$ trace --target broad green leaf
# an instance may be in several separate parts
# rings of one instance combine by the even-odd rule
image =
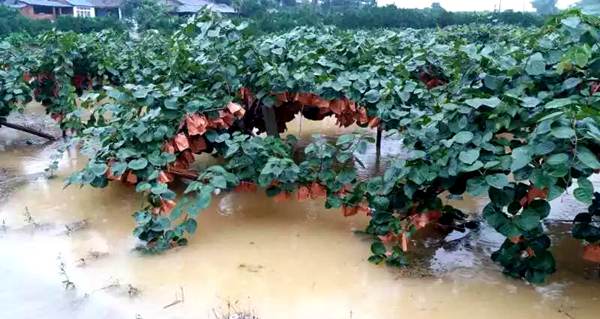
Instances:
[[[562,153],[558,153],[560,154],[554,154],[546,158],[546,163],[550,165],[555,166],[568,163],[569,159],[569,158],[568,154]]]
[[[212,198],[212,196],[211,192],[207,189],[202,189],[204,190],[200,191],[192,202],[192,204],[188,212],[190,216],[194,218],[197,217],[200,212],[205,209],[209,206]]]
[[[152,185],[150,183],[146,182],[141,182],[136,185],[136,192],[143,192],[151,189],[152,187]]]
[[[375,255],[383,255],[386,253],[386,249],[384,245],[380,242],[374,242],[371,246],[371,252]]]
[[[541,100],[537,98],[533,97],[525,97],[521,99],[523,107],[529,108],[533,108],[537,106],[541,103]]]
[[[598,156],[592,153],[587,147],[579,145],[577,148],[576,156],[582,163],[590,168],[595,169],[600,169],[600,161],[598,160]]]
[[[459,160],[464,163],[469,165],[474,163],[479,157],[480,151],[479,149],[470,149],[472,150],[463,151],[459,153]]]
[[[570,98],[561,98],[557,99],[554,99],[551,101],[545,104],[543,108],[548,109],[565,108],[564,107],[575,103],[575,101]]]
[[[486,182],[492,187],[496,188],[501,189],[509,184],[508,178],[505,174],[497,173],[499,174],[487,175],[485,178]]]
[[[523,213],[515,217],[514,217],[513,221],[516,226],[525,231],[530,231],[534,229],[540,225],[540,220],[541,220],[539,216],[533,212],[529,211],[524,211]]]
[[[545,155],[551,153],[556,148],[556,144],[554,142],[550,141],[545,141],[540,143],[536,143],[533,147],[534,153],[537,155]]]
[[[563,90],[569,90],[574,88],[579,85],[583,81],[579,78],[569,78],[563,82],[562,87]]]
[[[170,226],[171,223],[169,218],[167,217],[161,216],[157,218],[152,227],[152,230],[157,231],[162,231],[167,230]]]
[[[152,218],[152,214],[148,213],[150,212],[142,211],[138,211],[133,214],[136,224],[140,225],[144,225],[149,222]]]
[[[564,111],[556,111],[558,112],[553,112],[539,119],[538,122],[541,122],[546,121],[552,119],[558,118],[564,115]]]
[[[478,177],[476,178],[472,178],[467,181],[467,190],[466,188],[467,193],[473,196],[480,196],[488,192],[489,186],[488,184],[483,177]]]
[[[477,98],[465,100],[465,103],[470,106],[474,108],[478,108],[482,106],[487,106],[492,108],[496,108],[499,104],[500,106],[501,100],[497,97],[493,97],[489,98],[485,98],[487,99],[481,98]]]
[[[528,165],[532,160],[532,158],[529,151],[529,148],[524,146],[525,147],[520,147],[516,148],[513,150],[511,155],[512,159],[511,170],[515,171],[520,169]]]
[[[373,104],[378,102],[380,98],[380,94],[378,90],[372,89],[365,93],[365,100],[369,103]]]
[[[559,139],[569,139],[575,136],[575,130],[569,127],[564,126],[560,126],[558,127],[552,128],[551,132],[552,136],[553,136]]]
[[[183,224],[184,227],[186,231],[190,234],[194,234],[197,228],[197,223],[195,219],[189,218]]]
[[[533,201],[529,204],[527,206],[523,211],[523,213],[532,214],[536,215],[541,219],[545,218],[549,215],[551,207],[549,203],[545,200],[538,199]]]
[[[212,185],[216,188],[222,189],[226,189],[227,187],[227,182],[224,176],[216,175],[218,176],[213,176],[211,180],[210,181],[211,185]]]
[[[579,178],[577,181],[578,188],[575,189],[573,193],[574,197],[581,202],[588,204],[588,205],[592,203],[593,197],[594,188],[592,183],[586,178]]]
[[[337,144],[338,146],[348,144],[353,142],[356,138],[357,137],[353,134],[345,134],[340,136],[339,136],[336,142],[336,146]]]
[[[128,163],[128,167],[133,170],[139,170],[143,169],[148,165],[148,161],[144,158],[138,158],[140,159],[133,160]]]
[[[454,141],[461,144],[465,144],[469,142],[473,139],[474,136],[473,133],[472,133],[468,131],[462,131],[458,133],[453,137],[453,139]]]
[[[95,176],[101,176],[105,174],[108,168],[108,167],[105,163],[97,162],[90,162],[88,165],[90,170],[94,173]]]
[[[538,52],[538,53],[533,54],[529,59],[526,66],[526,71],[529,75],[536,76],[545,73],[545,71],[546,65],[545,60],[542,54]]]

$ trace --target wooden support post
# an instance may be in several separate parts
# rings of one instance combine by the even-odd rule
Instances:
[[[268,105],[261,104],[261,109],[267,133],[268,136],[272,136],[279,137],[278,127],[277,124],[275,110],[273,106],[272,107],[266,106]]]
[[[0,119],[0,127],[4,126],[17,130],[25,132],[53,141],[56,139],[55,137],[46,133],[37,131],[17,124],[7,123],[4,119]]]
[[[380,156],[381,151],[382,133],[383,130],[381,124],[377,127],[376,144],[376,155],[378,159]]]

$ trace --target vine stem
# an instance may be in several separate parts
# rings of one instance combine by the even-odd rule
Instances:
[[[572,152],[573,158],[571,161],[571,166],[572,166],[577,155],[577,151],[578,139],[576,129],[576,118],[571,118],[572,128],[575,133],[574,140],[572,140],[572,147],[573,145]],[[571,184],[572,178],[571,167],[569,167],[567,184],[568,186],[570,182]],[[568,188],[564,191],[568,194]]]

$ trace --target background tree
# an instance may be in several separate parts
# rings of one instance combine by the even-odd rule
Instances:
[[[169,9],[166,4],[160,1],[150,0],[125,0],[122,7],[123,15],[140,30],[156,29],[160,31],[166,31],[173,30],[175,26],[180,23],[180,19],[177,17],[169,14]]]
[[[294,7],[298,4],[296,0],[281,0],[281,5],[284,6],[290,7]]]
[[[600,15],[600,0],[581,0],[577,5],[577,7],[582,9],[586,14]]]
[[[269,9],[277,7],[277,3],[273,0],[233,0],[232,2],[233,6],[237,11],[240,15],[248,17],[260,17],[266,13]]]
[[[556,6],[557,0],[533,0],[531,3],[538,13],[542,15],[548,15],[557,13],[559,11],[557,7]]]

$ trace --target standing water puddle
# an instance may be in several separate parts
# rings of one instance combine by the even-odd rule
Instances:
[[[486,227],[470,234],[450,234],[451,244],[437,247],[433,244],[411,270],[399,270],[367,263],[370,243],[351,231],[363,229],[368,221],[366,217],[343,218],[338,210],[325,210],[321,201],[275,203],[260,192],[253,194],[223,194],[200,216],[198,230],[187,246],[153,256],[141,255],[131,250],[137,244],[131,234],[134,224],[131,215],[142,203],[142,197],[131,188],[116,183],[105,189],[71,187],[63,189],[63,178],[86,161],[75,153],[66,154],[56,178],[48,179],[41,175],[52,153],[52,146],[21,146],[0,151],[0,167],[6,170],[0,179],[8,179],[10,175],[25,177],[12,188],[3,188],[0,204],[0,268],[3,278],[0,288],[0,318],[227,318],[226,313],[241,312],[252,313],[258,318],[488,318],[561,318],[594,319],[600,312],[600,288],[596,266],[582,261],[580,245],[568,235],[569,224],[549,223],[559,270],[547,285],[536,287],[504,277],[497,266],[489,261],[489,254],[500,245],[502,238]],[[314,122],[303,120],[291,124],[290,132],[305,137],[317,132],[335,136],[347,130],[331,128],[331,121]],[[381,171],[386,158],[400,155],[397,140],[385,139],[381,163],[370,155],[362,159],[366,165],[363,175]],[[567,196],[554,202],[552,219],[566,219],[585,209]],[[484,204],[477,200],[452,201],[468,212],[479,212]]]

